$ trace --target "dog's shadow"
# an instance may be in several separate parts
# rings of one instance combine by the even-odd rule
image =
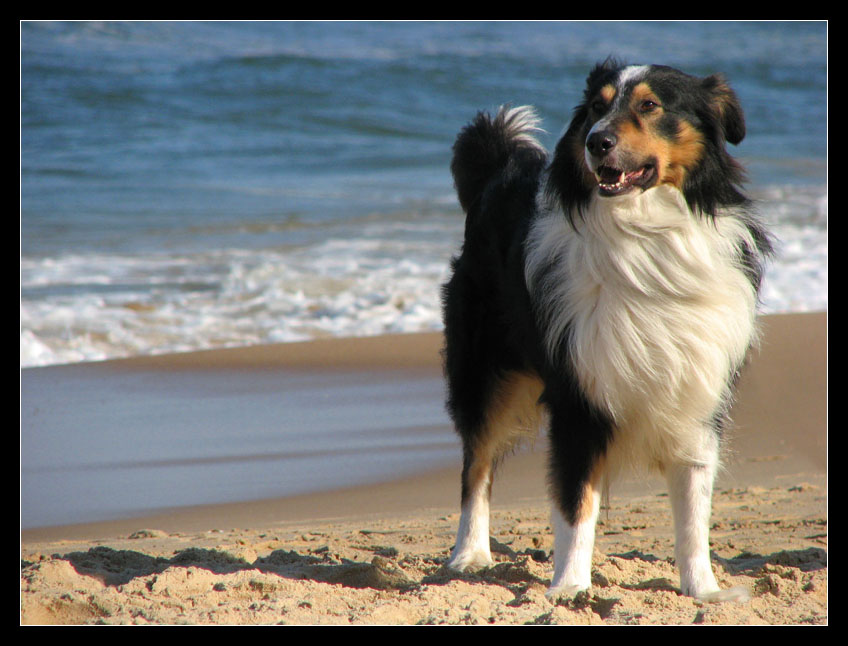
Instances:
[[[295,550],[278,549],[251,562],[227,551],[194,547],[178,551],[171,557],[156,556],[133,550],[121,550],[103,546],[63,554],[54,554],[52,558],[67,561],[80,575],[94,578],[111,587],[123,586],[137,579],[149,579],[171,568],[200,568],[221,576],[246,571],[273,575],[296,580],[308,580],[354,588],[406,591],[425,585],[443,585],[455,580],[482,581],[510,588],[522,588],[534,584],[546,585],[547,581],[533,574],[527,566],[529,560],[545,560],[545,553],[523,554],[500,545],[509,559],[476,573],[460,573],[448,568],[438,559],[417,559],[428,562],[418,570],[425,570],[425,575],[410,575],[404,568],[405,562],[393,548],[374,548],[371,561],[356,561],[341,557],[324,548],[302,553]],[[38,569],[38,563],[22,561],[22,574]]]
[[[159,574],[172,567],[205,569],[215,574],[223,575],[244,571],[258,571],[286,578],[336,584],[346,587],[406,591],[423,585],[443,585],[455,580],[482,581],[510,588],[527,586],[535,584],[546,585],[548,581],[532,572],[526,563],[529,559],[541,561],[538,554],[510,553],[507,560],[474,573],[460,573],[434,563],[432,571],[418,580],[409,576],[395,558],[397,552],[381,555],[378,551],[369,562],[340,558],[326,552],[302,554],[294,550],[276,550],[251,562],[223,550],[190,548],[176,552],[172,557],[151,556],[142,552],[98,546],[83,552],[72,552],[52,557],[67,560],[79,574],[95,578],[112,587],[124,585],[138,578],[145,578]],[[723,566],[730,575],[757,576],[768,564],[795,567],[805,572],[827,568],[827,552],[820,548],[811,547],[803,550],[786,550],[767,555],[744,552],[734,557],[726,559],[713,554],[713,560]],[[623,558],[653,559],[650,555],[629,553],[617,555]],[[647,587],[668,588],[671,583],[648,582]],[[23,572],[39,564],[23,561]],[[641,588],[647,585],[643,583],[634,587]]]
[[[725,559],[713,554],[712,559],[724,567],[730,575],[757,575],[765,565],[777,565],[797,568],[804,572],[827,569],[827,553],[823,548],[811,547],[802,550],[784,550],[768,555],[755,554],[750,552],[744,552],[732,558]]]
[[[308,579],[318,582],[337,583],[348,587],[403,590],[416,585],[392,559],[375,554],[370,562],[353,561],[328,554],[301,554],[295,551],[277,550],[252,562],[221,550],[201,548],[190,548],[176,552],[172,557],[153,556],[133,550],[118,550],[98,545],[84,552],[73,552],[52,557],[67,560],[79,574],[95,578],[112,587],[124,585],[138,578],[146,578],[159,574],[172,567],[205,569],[215,574],[224,575],[244,571],[257,571],[293,579]],[[23,571],[38,564],[22,562]]]

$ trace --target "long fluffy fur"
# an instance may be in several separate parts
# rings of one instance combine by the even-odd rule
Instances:
[[[754,245],[751,235],[743,223],[733,217],[713,220],[692,217],[677,191],[660,186],[627,202],[596,202],[573,229],[557,210],[536,219],[527,240],[526,273],[550,361],[571,362],[583,393],[619,427],[629,429],[617,436],[619,457],[659,466],[671,460],[695,460],[700,452],[702,426],[728,409],[731,379],[741,365],[755,330],[756,292],[736,263],[740,244]]]

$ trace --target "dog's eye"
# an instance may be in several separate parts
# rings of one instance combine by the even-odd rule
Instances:
[[[601,114],[605,112],[607,108],[605,103],[600,100],[596,100],[591,103],[590,107],[593,112],[597,114]]]
[[[660,106],[656,102],[649,100],[643,100],[639,106],[640,111],[644,113],[652,112]]]

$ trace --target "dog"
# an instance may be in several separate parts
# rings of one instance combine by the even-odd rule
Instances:
[[[739,100],[722,76],[694,77],[664,65],[624,65],[611,58],[597,64],[587,77],[583,99],[550,158],[538,140],[539,120],[532,107],[501,107],[494,117],[483,111],[457,135],[450,167],[466,222],[462,250],[451,261],[451,276],[442,289],[447,409],[462,440],[461,513],[456,542],[446,566],[459,571],[490,566],[489,509],[493,472],[500,459],[543,424],[549,430],[549,484],[553,501],[554,569],[548,597],[573,596],[590,588],[595,527],[602,493],[622,466],[639,465],[658,470],[667,480],[675,529],[675,557],[682,594],[705,600],[742,600],[745,589],[720,590],[711,567],[708,537],[712,491],[734,386],[747,352],[757,339],[756,315],[760,285],[772,247],[771,236],[741,189],[745,172],[725,149],[745,137],[745,119]]]

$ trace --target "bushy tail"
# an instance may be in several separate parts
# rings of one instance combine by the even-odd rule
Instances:
[[[494,176],[505,170],[511,161],[521,166],[528,164],[540,169],[548,156],[533,134],[540,131],[538,118],[532,107],[523,106],[514,108],[501,107],[493,119],[489,113],[480,112],[473,121],[461,131],[453,147],[452,172],[460,204],[467,213]]]

